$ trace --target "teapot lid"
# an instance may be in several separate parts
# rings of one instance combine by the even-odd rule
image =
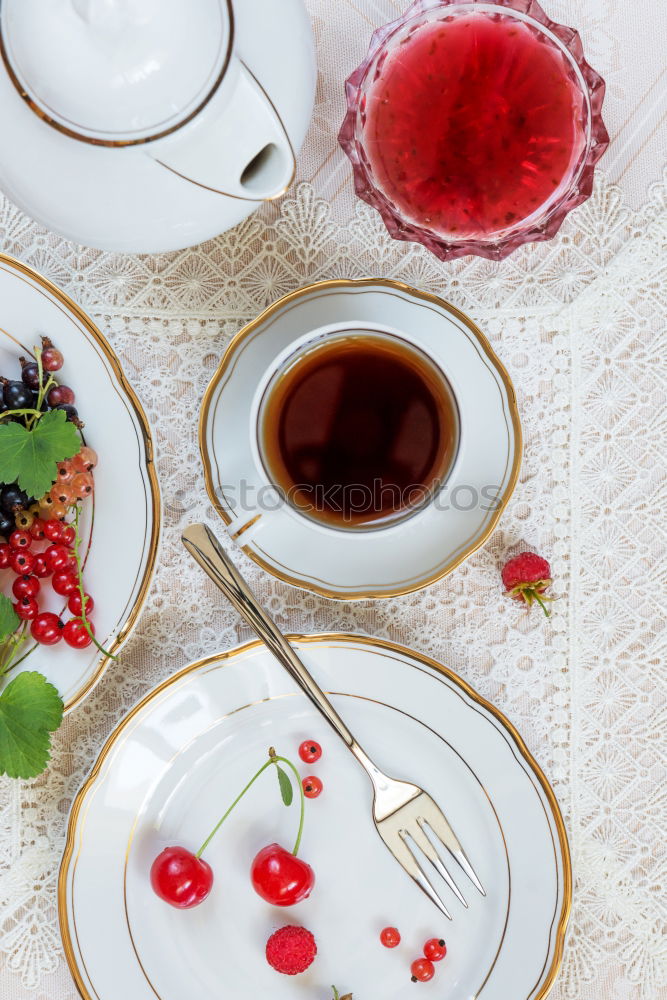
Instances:
[[[233,43],[233,0],[47,0],[2,0],[0,23],[0,49],[9,74],[26,102],[47,122],[70,136],[100,145],[130,145],[156,139],[184,125],[201,110],[219,87],[228,65]]]

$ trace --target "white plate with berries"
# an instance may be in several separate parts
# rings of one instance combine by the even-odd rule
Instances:
[[[0,773],[27,779],[41,772],[49,760],[50,733],[59,726],[63,713],[81,702],[119,651],[137,619],[152,576],[160,533],[159,495],[148,422],[109,345],[90,319],[56,287],[22,263],[0,254],[0,724]]]
[[[452,1000],[535,1000],[546,996],[559,970],[571,901],[571,869],[564,824],[550,785],[511,724],[449,669],[424,656],[384,640],[341,634],[292,637],[301,657],[380,765],[397,777],[416,777],[444,807],[487,893],[469,892],[467,910],[440,886],[454,914],[449,924],[381,844],[369,815],[370,784],[344,745],[263,645],[255,641],[190,665],[162,684],[133,709],[112,735],[73,804],[59,882],[59,914],[66,956],[81,995],[88,1000],[185,1000],[263,996],[278,1000],[332,1000],[332,988],[357,1000],[403,1000],[418,988]]]

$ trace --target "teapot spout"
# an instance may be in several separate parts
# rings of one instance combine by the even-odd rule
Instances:
[[[219,194],[248,201],[266,201],[279,197],[288,189],[294,178],[296,170],[296,157],[283,122],[269,97],[247,66],[234,58],[228,71],[224,94],[219,94],[198,120],[175,135],[153,144],[146,151],[160,164],[185,180]]]

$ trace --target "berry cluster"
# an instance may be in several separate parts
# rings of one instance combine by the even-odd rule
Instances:
[[[322,749],[319,743],[313,740],[306,740],[300,746],[298,752],[302,761],[309,764],[319,761],[322,755]],[[313,799],[319,797],[323,789],[323,784],[320,778],[314,775],[310,775],[303,779],[302,784],[306,798]]]
[[[75,527],[58,519],[41,517],[32,509],[19,511],[15,517],[16,526],[5,543],[0,543],[0,569],[10,569],[15,575],[12,585],[12,592],[15,599],[14,609],[20,621],[29,622],[32,638],[44,645],[53,645],[63,639],[73,648],[84,649],[91,644],[94,631],[89,615],[94,606],[93,598],[84,592],[82,599],[78,565],[73,550],[76,538]],[[67,606],[73,617],[65,623],[54,612],[40,611],[39,598],[45,579],[50,579],[51,588],[57,595],[67,598]],[[4,489],[0,494],[0,506],[4,499]]]
[[[437,938],[431,938],[424,944],[422,956],[411,963],[411,982],[428,982],[435,976],[435,963],[444,959],[447,953],[445,940]],[[396,948],[401,942],[401,935],[396,927],[385,927],[380,934],[380,940],[385,948]]]
[[[83,591],[77,552],[79,504],[94,493],[93,470],[97,463],[97,454],[84,444],[74,457],[54,465],[55,481],[49,492],[40,498],[30,497],[16,482],[0,484],[0,569],[11,570],[15,575],[11,585],[16,615],[23,623],[30,623],[30,635],[40,644],[53,645],[63,639],[73,648],[85,649],[94,641],[94,628],[88,617],[94,606],[93,598]],[[20,423],[28,430],[34,429],[42,415],[52,410],[64,411],[68,421],[81,428],[73,390],[57,382],[53,374],[63,367],[64,357],[47,337],[42,337],[42,347],[35,349],[37,360],[20,359],[22,368],[20,381],[0,378],[0,414],[3,424]],[[71,618],[65,623],[53,612],[40,610],[40,595],[47,577],[55,594],[66,599]]]

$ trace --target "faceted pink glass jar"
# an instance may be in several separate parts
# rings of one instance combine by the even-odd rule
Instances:
[[[594,167],[610,142],[601,114],[605,83],[584,59],[578,32],[551,21],[535,0],[417,0],[402,17],[374,32],[366,59],[346,82],[348,110],[338,138],[353,165],[356,194],[379,211],[392,237],[421,243],[443,261],[469,254],[500,260],[526,242],[552,239],[570,210],[591,196]]]

